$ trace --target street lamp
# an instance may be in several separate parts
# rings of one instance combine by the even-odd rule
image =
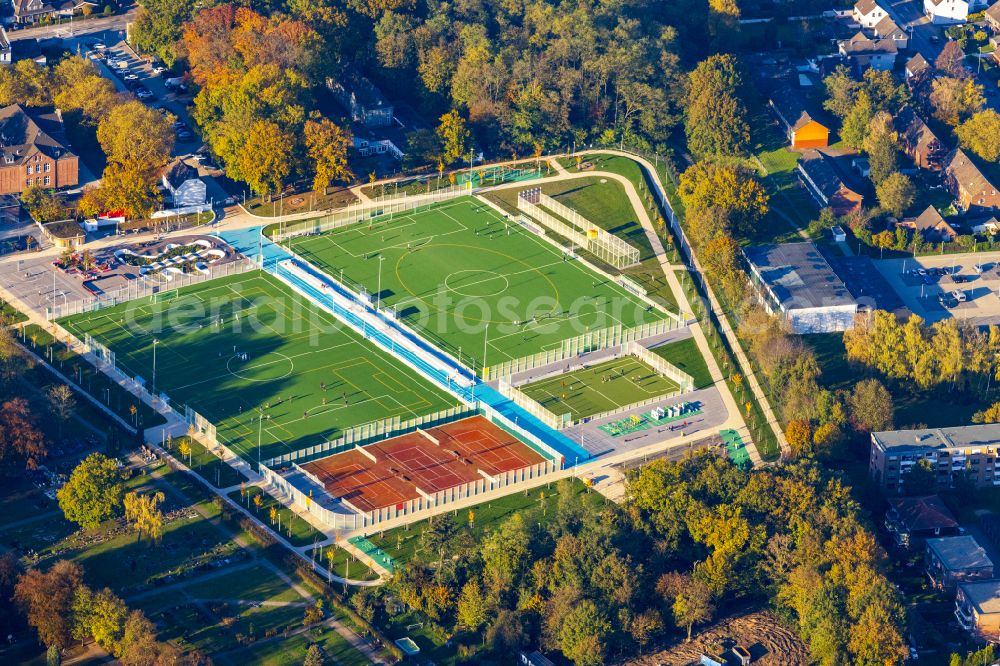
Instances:
[[[156,347],[159,339],[153,338],[153,358],[152,381],[152,391],[154,398],[156,394]]]
[[[380,308],[381,294],[381,280],[382,264],[385,258],[381,253],[379,257],[378,282],[378,287],[376,308],[377,312]]]
[[[263,413],[259,411],[258,424],[258,473],[260,472],[261,466],[261,441],[262,425]]]

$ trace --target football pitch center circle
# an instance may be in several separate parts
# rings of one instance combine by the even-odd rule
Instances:
[[[395,271],[399,285],[412,298],[423,303],[431,313],[441,309],[434,302],[434,288],[414,289],[412,285],[419,285],[421,281],[426,279],[423,267],[427,262],[437,262],[455,268],[443,279],[443,288],[464,298],[489,299],[511,290],[509,275],[532,274],[530,280],[536,287],[530,293],[530,299],[549,298],[556,304],[560,304],[560,293],[558,288],[543,268],[506,253],[480,246],[451,243],[442,243],[407,251],[400,256],[396,262]],[[490,316],[475,318],[463,312],[462,319],[467,323],[480,323],[493,324],[510,323],[509,319],[497,319]],[[459,275],[473,273],[484,275],[486,282],[482,283],[472,278],[462,279],[469,284],[462,286],[448,284]],[[511,273],[506,274],[478,267],[484,265],[496,265],[498,257],[511,269]],[[503,277],[504,289],[484,289],[473,294],[470,288],[480,287],[484,284],[496,284]],[[547,289],[538,287],[545,285]]]
[[[245,362],[246,366],[242,368],[238,367],[238,355],[231,356],[227,362],[227,369],[230,374],[242,380],[254,382],[268,382],[283,379],[291,375],[294,371],[294,362],[286,355],[276,352],[269,352],[258,358],[252,358]]]
[[[490,297],[500,295],[509,288],[509,281],[505,275],[493,271],[482,269],[463,269],[450,273],[444,280],[444,286],[449,290],[461,296],[474,297]]]

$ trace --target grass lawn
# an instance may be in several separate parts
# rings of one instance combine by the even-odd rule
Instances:
[[[685,339],[650,349],[649,350],[693,377],[695,389],[701,389],[713,384],[707,364],[693,337]]]
[[[332,316],[267,274],[253,273],[215,280],[170,292],[174,298],[140,299],[94,313],[85,313],[64,319],[60,322],[80,338],[89,333],[115,352],[117,365],[129,375],[152,379],[154,339],[156,359],[156,391],[166,393],[176,406],[188,404],[217,427],[217,438],[249,461],[257,460],[259,436],[263,460],[335,438],[349,427],[393,416],[408,418],[452,406],[453,400],[401,363],[376,348]]]
[[[309,646],[314,643],[320,646],[326,656],[327,662],[344,666],[367,666],[370,662],[363,654],[356,650],[334,629],[318,627],[303,634],[293,636],[287,639],[269,642],[216,659],[215,663],[225,666],[299,666],[303,661]]]
[[[609,411],[647,399],[665,395],[678,390],[679,386],[675,381],[660,374],[645,362],[633,356],[626,356],[522,386],[519,389],[556,415],[570,413],[573,421]]]
[[[323,534],[315,529],[306,521],[276,501],[271,495],[257,487],[248,487],[244,491],[236,490],[229,493],[230,498],[248,509],[263,521],[270,525],[270,510],[273,506],[277,511],[276,516],[272,529],[277,532],[280,517],[281,534],[295,546],[304,546],[326,538]],[[256,496],[262,497],[259,509],[255,503]]]
[[[3,530],[3,525],[45,514],[58,510],[57,503],[45,496],[41,490],[36,488],[23,477],[3,478],[4,491],[0,498],[0,515],[3,519],[0,523],[0,530]]]
[[[474,540],[480,540],[486,532],[496,529],[502,521],[519,512],[532,512],[530,520],[544,524],[556,518],[559,499],[559,484],[549,484],[531,490],[519,492],[455,512],[445,514],[386,531],[372,534],[367,537],[369,541],[388,554],[398,566],[405,565],[420,551],[420,536],[432,521],[450,520],[458,530],[468,530]],[[571,492],[578,494],[587,493],[587,500],[599,505],[606,500],[598,493],[589,491],[581,481],[572,478],[568,480]],[[474,516],[470,525],[470,509]]]
[[[343,549],[338,547],[333,547],[334,556],[333,563],[333,574],[345,578],[353,580],[374,580],[379,578],[378,574],[368,568],[365,564]],[[321,565],[325,568],[330,568],[329,554],[331,546],[318,549],[314,549]],[[319,572],[317,575],[323,576]]]
[[[27,320],[27,316],[22,313],[13,306],[0,298],[0,325],[11,325],[20,323]]]
[[[356,224],[319,235],[298,237],[287,242],[295,251],[335,277],[341,274],[351,285],[375,295],[381,286],[381,305],[395,308],[401,320],[416,328],[442,348],[481,369],[486,341],[487,366],[558,347],[563,340],[613,326],[631,327],[666,317],[617,285],[601,277],[519,225],[506,222],[498,212],[471,198],[463,198],[368,224]]]
[[[182,437],[167,443],[170,451],[185,463],[196,473],[214,486],[220,488],[224,488],[236,485],[247,481],[246,477],[203,446],[199,441],[189,437]],[[179,452],[181,441],[186,441],[190,449],[190,456],[184,457]]]
[[[51,365],[105,405],[126,422],[141,429],[151,427],[166,422],[162,416],[61,342],[55,340],[51,334],[36,324],[29,324],[24,326],[19,337],[23,343],[37,355],[51,361]]]
[[[301,595],[274,574],[272,570],[259,565],[200,581],[195,581],[183,588],[186,595],[194,599],[211,600],[226,600],[237,599],[249,601],[260,601],[295,602],[304,601]]]

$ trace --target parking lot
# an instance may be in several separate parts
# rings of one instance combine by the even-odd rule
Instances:
[[[1000,252],[994,252],[889,260],[874,262],[884,277],[893,287],[911,311],[931,322],[951,317],[967,320],[975,324],[1000,323]]]

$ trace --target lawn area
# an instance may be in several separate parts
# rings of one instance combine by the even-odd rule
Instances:
[[[324,310],[268,274],[255,272],[201,283],[159,297],[139,299],[94,313],[85,313],[64,319],[60,322],[80,338],[89,333],[115,352],[117,366],[131,376],[142,376],[152,383],[154,348],[156,359],[156,392],[167,394],[175,406],[188,404],[217,428],[216,437],[249,461],[262,460],[336,438],[350,427],[389,417],[409,418],[453,406],[453,400],[404,364],[380,350]]]
[[[246,477],[203,446],[200,442],[195,439],[186,436],[167,443],[169,449],[173,455],[184,462],[196,473],[217,488],[224,488],[236,485],[247,481]],[[182,441],[187,443],[190,448],[190,455],[186,457],[180,454],[179,449]]]
[[[521,391],[556,415],[569,413],[573,422],[587,417],[607,412],[635,403],[679,390],[679,386],[675,381],[660,374],[645,362],[635,356],[625,356],[582,369],[538,381],[519,387]]]
[[[279,522],[281,527],[281,534],[295,546],[305,546],[326,538],[323,534],[315,529],[302,518],[276,501],[271,495],[257,487],[249,487],[244,490],[235,490],[229,493],[229,497],[249,510],[266,523],[271,524],[270,515],[270,510],[273,506],[277,511],[274,523],[270,527],[277,533]],[[261,503],[259,507],[255,502],[257,496],[261,496]]]
[[[194,599],[209,600],[222,600],[239,599],[249,601],[264,601],[293,602],[304,601],[296,591],[275,575],[273,571],[261,565],[255,565],[248,568],[200,581],[195,580],[183,588],[186,595]]]
[[[13,306],[0,298],[0,325],[7,326],[17,324],[27,320],[27,316],[22,313]]]
[[[531,513],[529,522],[546,523],[556,518],[558,512],[560,484],[550,484],[530,490],[519,492],[459,511],[441,515],[387,531],[368,535],[368,540],[385,552],[400,566],[404,565],[421,551],[421,535],[434,521],[449,520],[457,531],[468,531],[473,539],[480,540],[486,532],[496,529],[505,519],[518,512]],[[605,500],[599,493],[589,491],[582,481],[570,477],[567,481],[569,491],[578,495],[586,493],[586,500],[601,505]],[[470,512],[473,519],[470,525]]]
[[[356,580],[375,580],[379,578],[379,574],[373,571],[365,564],[342,548],[332,547],[334,552],[333,567],[333,574],[345,578]],[[325,569],[330,567],[329,554],[331,546],[314,549],[316,556],[320,558],[319,562]]]
[[[693,337],[673,342],[651,349],[652,352],[693,377],[695,389],[701,389],[713,384],[707,364]]]
[[[214,661],[223,666],[299,666],[303,661],[309,646],[314,643],[320,646],[326,657],[328,664],[337,664],[343,666],[367,666],[370,662],[363,654],[356,650],[334,629],[318,627],[304,633],[282,640],[269,642],[227,655]]]
[[[375,294],[381,287],[380,305],[394,308],[401,319],[448,352],[479,369],[492,365],[557,347],[563,340],[615,326],[629,328],[667,317],[620,286],[600,276],[529,231],[509,221],[488,206],[471,198],[462,198],[366,224],[355,224],[322,234],[295,238],[287,242],[292,249],[331,275],[344,277],[353,288]]]
[[[23,327],[20,337],[22,343],[40,357],[50,360],[51,365],[73,381],[85,391],[96,398],[126,422],[141,429],[151,427],[166,422],[163,417],[133,394],[129,392],[64,344],[58,341],[48,332],[36,324],[29,324]]]

